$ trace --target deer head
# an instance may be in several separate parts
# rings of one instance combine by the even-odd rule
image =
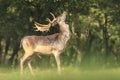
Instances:
[[[67,13],[65,10],[62,14],[55,18],[57,19],[54,21],[53,22],[51,25],[52,26],[56,26],[54,25],[58,24],[58,22],[61,22],[59,21],[64,22],[65,21]]]
[[[45,19],[48,21],[48,24],[41,24],[37,22],[34,23],[36,30],[34,31],[40,31],[44,32],[45,31],[49,31],[49,29],[56,20],[55,15],[54,14],[50,12],[51,16],[52,14],[53,19],[52,22],[49,18]]]

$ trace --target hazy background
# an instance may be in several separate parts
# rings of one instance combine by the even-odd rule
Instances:
[[[52,15],[51,17],[50,12],[54,13],[56,17],[57,16],[60,15],[63,11],[67,11],[68,13],[66,21],[69,24],[71,32],[71,38],[68,46],[65,50],[61,55],[61,63],[62,67],[76,67],[78,68],[87,70],[92,69],[100,69],[119,68],[120,66],[120,0],[6,0],[0,0],[0,65],[1,67],[5,66],[11,68],[15,68],[19,66],[19,61],[23,54],[24,53],[22,49],[20,49],[20,41],[23,36],[32,35],[47,35],[51,34],[56,33],[58,29],[56,28],[51,28],[49,32],[45,32],[43,33],[34,31],[34,21],[36,21],[43,24],[47,24],[46,19],[46,18],[50,18],[52,21]],[[53,56],[43,56],[40,60],[37,56],[33,61],[33,68],[37,67],[42,68],[52,68],[56,67],[56,64]]]

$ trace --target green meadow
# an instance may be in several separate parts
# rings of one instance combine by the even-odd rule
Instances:
[[[41,68],[37,68],[33,69],[35,75],[33,77],[30,73],[27,67],[24,71],[24,74],[22,75],[21,76],[19,68],[14,69],[8,68],[9,69],[4,68],[0,68],[0,80],[120,80],[120,68],[110,69],[100,69],[96,70],[98,69],[92,70],[83,70],[79,68],[75,67],[63,67],[62,70],[62,74],[59,74],[57,73],[55,68],[48,68],[50,69],[44,68],[45,69]]]
[[[120,80],[120,0],[0,0],[0,80]],[[21,58],[24,54],[21,44],[23,41],[23,37],[28,36],[34,35],[41,36],[46,36],[57,33],[61,34],[52,38],[46,37],[42,37],[47,41],[41,40],[41,38],[25,39],[32,45],[31,48],[33,48],[37,45],[50,43],[53,44],[62,44],[62,47],[58,48],[60,46],[54,48],[50,50],[62,49],[64,47],[63,44],[66,44],[66,39],[69,37],[62,33],[69,34],[68,27],[67,25],[66,30],[62,29],[62,26],[65,26],[65,24],[61,25],[57,24],[58,25],[53,26],[54,22],[59,23],[64,22],[69,25],[71,36],[69,43],[64,51],[60,56],[62,69],[62,73],[58,75],[57,71],[56,64],[54,56],[49,56],[43,55],[41,59],[34,55],[33,66],[33,71],[35,75],[32,76],[26,64],[24,66],[24,73],[22,76],[20,73],[19,63]],[[49,31],[42,32],[36,29],[35,28],[35,22],[45,25],[49,25],[50,23]],[[52,23],[47,19],[54,20],[50,12],[54,14],[57,19]],[[65,10],[67,13],[66,19],[63,17],[60,16]],[[58,37],[62,35],[65,37]],[[28,43],[27,46],[31,46]],[[60,18],[64,18],[63,20]]]

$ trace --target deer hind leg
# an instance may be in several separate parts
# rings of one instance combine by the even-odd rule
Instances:
[[[34,75],[31,64],[32,59],[31,58],[28,62],[28,66],[32,75]]]
[[[32,56],[32,52],[31,54],[29,53],[25,53],[24,55],[20,60],[20,66],[21,74],[23,74],[23,66],[25,61],[31,56]],[[29,64],[31,63],[29,62],[28,62]]]

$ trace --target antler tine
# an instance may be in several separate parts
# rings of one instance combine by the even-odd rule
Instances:
[[[55,15],[51,12],[49,13],[52,15],[53,19],[51,22],[52,23],[56,20]]]
[[[52,21],[48,18],[46,18],[46,22],[47,20],[50,24],[51,22]]]
[[[55,16],[51,11],[50,14],[51,14],[54,19],[55,17]]]

